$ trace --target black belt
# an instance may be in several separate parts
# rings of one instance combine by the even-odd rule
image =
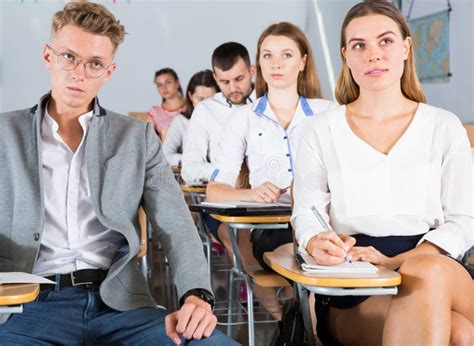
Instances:
[[[91,284],[101,283],[105,278],[107,274],[107,270],[97,269],[84,269],[64,274],[60,274],[58,281],[57,279],[57,275],[52,275],[45,278],[59,283],[59,288],[84,285]],[[41,284],[40,287],[42,289],[50,289],[55,287],[50,284]]]

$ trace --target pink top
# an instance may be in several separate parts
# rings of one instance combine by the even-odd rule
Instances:
[[[168,128],[175,117],[185,111],[187,107],[183,107],[176,110],[168,111],[162,108],[162,106],[153,106],[148,113],[153,119],[155,129],[157,133],[161,133],[164,129]]]

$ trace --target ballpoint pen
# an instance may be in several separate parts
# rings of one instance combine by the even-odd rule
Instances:
[[[280,191],[281,194],[288,192],[286,191],[292,186],[290,185],[284,188],[281,188]]]
[[[306,263],[302,256],[300,255],[302,254],[296,253],[295,256],[295,258],[299,268],[304,271],[303,264],[307,264]]]
[[[324,219],[318,211],[315,206],[312,206],[311,209],[313,213],[325,231],[331,231],[331,229]],[[352,263],[352,257],[348,252],[344,250],[346,253],[346,255],[345,260],[350,263]]]

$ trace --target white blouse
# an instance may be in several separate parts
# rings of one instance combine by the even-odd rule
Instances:
[[[268,104],[267,96],[262,96],[252,105],[247,105],[240,108],[233,113],[219,142],[218,154],[216,162],[216,168],[211,176],[211,180],[235,186],[243,162],[246,158],[249,171],[249,180],[251,187],[255,187],[267,181],[271,182],[281,188],[287,188],[293,179],[294,161],[302,128],[300,124],[307,118],[336,106],[333,102],[320,99],[308,99],[301,97],[290,124],[285,131],[281,125]]]
[[[166,133],[165,139],[163,145],[164,154],[170,166],[177,166],[181,163],[183,143],[186,135],[190,120],[181,114],[180,114],[173,120]]]
[[[208,181],[215,168],[215,161],[219,139],[232,113],[241,106],[233,104],[225,98],[226,97],[220,92],[213,96],[199,103],[194,110],[189,124],[187,137],[183,145],[182,167],[181,176],[187,184],[191,184],[201,181]],[[250,104],[254,99],[254,91],[245,101]]]
[[[466,132],[458,118],[450,112],[424,104],[420,104],[411,124],[387,155],[376,150],[353,133],[345,118],[346,106],[341,106],[313,119],[306,124],[297,155],[292,222],[300,247],[304,251],[309,239],[321,231],[321,227],[310,209],[314,205],[338,234],[365,234],[371,236],[412,235],[425,234],[419,243],[427,240],[441,248],[454,257],[461,257],[473,244],[473,209],[471,152]]]

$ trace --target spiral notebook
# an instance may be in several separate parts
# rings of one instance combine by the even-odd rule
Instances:
[[[376,273],[378,270],[378,268],[372,264],[368,262],[356,261],[349,262],[345,262],[341,264],[328,266],[324,265],[317,264],[312,256],[304,254],[300,254],[301,268],[304,272],[321,273],[345,273],[343,274],[352,273]]]

